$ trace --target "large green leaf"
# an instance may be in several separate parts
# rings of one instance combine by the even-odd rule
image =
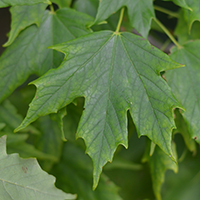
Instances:
[[[51,68],[56,67],[60,64],[64,56],[58,52],[53,51],[47,49],[48,46],[73,39],[89,32],[85,25],[94,19],[87,15],[73,10],[68,8],[64,8],[59,10],[55,13],[49,12],[45,12],[43,19],[39,28],[33,25],[22,32],[12,45],[8,47],[1,57],[0,60],[0,83],[0,102],[8,96],[32,74],[42,75]]]
[[[94,23],[98,23],[106,19],[111,15],[125,5],[128,9],[128,14],[130,21],[131,24],[142,36],[147,37],[151,26],[151,21],[153,17],[155,17],[152,0],[134,0],[136,1],[128,0],[101,0],[99,4],[99,6],[96,18]]]
[[[47,5],[42,3],[41,4],[37,4],[29,6],[26,5],[22,6],[12,6],[10,10],[12,18],[11,23],[11,30],[9,34],[9,38],[7,42],[3,45],[6,46],[7,46],[11,44],[22,30],[34,23],[37,24],[38,27],[40,23],[45,9]]]
[[[100,180],[98,188],[94,192],[91,187],[92,185],[92,163],[88,156],[84,154],[84,152],[77,146],[69,142],[64,145],[61,161],[53,168],[52,172],[57,178],[56,184],[66,192],[70,191],[77,194],[78,196],[77,200],[122,200],[118,193],[119,188],[107,177],[103,174]]]
[[[49,4],[52,3],[48,0],[0,0],[0,7],[14,6],[17,5],[31,5],[39,3],[45,3]]]
[[[127,111],[129,108],[139,136],[146,135],[162,148],[167,154],[173,157],[171,149],[171,130],[175,127],[172,114],[172,109],[177,106],[180,106],[167,84],[160,76],[160,71],[180,67],[180,65],[171,60],[167,55],[151,46],[145,39],[130,33],[114,33],[109,30],[90,34],[63,44],[52,47],[52,48],[65,53],[67,56],[61,66],[57,69],[51,70],[44,76],[33,82],[38,88],[36,95],[30,106],[27,116],[16,131],[22,129],[41,116],[56,112],[61,108],[70,103],[77,97],[86,96],[85,107],[77,132],[77,137],[81,137],[85,139],[87,148],[86,152],[92,157],[94,165],[94,186],[96,188],[102,168],[107,161],[111,161],[117,146],[122,143],[127,148]]]
[[[149,148],[147,149],[145,157],[144,156],[143,161],[148,162],[150,166],[151,173],[153,185],[153,189],[157,200],[161,200],[161,187],[164,181],[165,177],[165,172],[170,169],[171,170],[173,170],[176,174],[178,170],[178,165],[170,159],[170,157],[165,154],[157,145],[152,156],[149,155]],[[175,144],[172,145],[174,151],[175,153]]]
[[[27,198],[30,200],[54,200],[75,199],[76,195],[67,194],[55,188],[54,184],[55,178],[49,175],[40,168],[36,160],[37,159],[22,159],[16,154],[7,155],[6,150],[6,136],[0,138],[0,168],[1,172],[0,177],[0,192],[2,200],[12,200],[14,199],[27,200]]]
[[[188,126],[188,129],[190,133],[190,138],[198,138],[197,141],[200,142],[200,128],[199,124],[200,108],[200,91],[199,87],[200,81],[200,69],[199,65],[200,59],[199,51],[200,45],[200,41],[194,41],[186,43],[181,49],[174,48],[172,52],[171,57],[178,62],[185,64],[186,66],[185,68],[173,70],[166,73],[166,77],[175,95],[179,99],[186,110],[187,111],[182,114]]]

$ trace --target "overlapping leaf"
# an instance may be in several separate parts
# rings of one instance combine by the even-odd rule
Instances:
[[[6,150],[6,136],[0,138],[0,168],[1,172],[0,177],[0,194],[2,200],[6,200],[19,199],[24,200],[28,199],[33,200],[37,199],[40,200],[55,200],[55,198],[58,200],[71,199],[71,200],[76,198],[76,195],[67,194],[58,189],[54,187],[55,178],[49,175],[40,168],[36,160],[37,159],[22,159],[16,154],[7,155]]]
[[[200,21],[200,1],[198,0],[186,0],[186,2],[188,5],[188,6],[193,10],[183,9],[185,21],[186,21],[186,25],[188,26],[188,31],[190,31],[193,23],[195,22],[193,21],[198,21],[196,20]]]
[[[50,4],[52,3],[48,0],[0,0],[0,7],[5,7],[19,5],[17,6],[22,5],[33,5],[39,3],[43,3]]]
[[[107,161],[111,161],[117,146],[122,143],[127,148],[127,111],[129,108],[139,136],[146,135],[162,148],[168,154],[173,156],[171,150],[171,130],[175,127],[172,114],[172,108],[180,105],[174,97],[166,82],[160,77],[160,71],[180,67],[180,65],[174,62],[166,55],[162,52],[152,47],[147,41],[140,37],[129,33],[116,34],[110,31],[103,31],[101,32],[89,34],[78,39],[53,47],[53,49],[63,52],[67,55],[66,59],[58,69],[51,70],[44,76],[33,82],[38,88],[36,95],[30,106],[27,116],[20,126],[17,131],[25,127],[39,117],[56,111],[73,101],[76,97],[82,96],[86,97],[85,104],[85,109],[78,128],[77,137],[81,137],[85,140],[87,148],[87,153],[92,157],[94,165],[94,187],[96,187],[102,168]]]
[[[78,196],[77,200],[122,200],[118,193],[119,188],[106,176],[103,174],[100,181],[97,189],[94,192],[91,187],[92,183],[92,163],[88,156],[84,154],[84,152],[77,146],[69,142],[64,145],[61,161],[57,164],[55,166],[52,171],[56,177],[58,177],[57,181],[57,185],[67,192],[70,191],[77,194]]]
[[[7,46],[11,44],[21,31],[32,24],[36,23],[38,27],[40,23],[41,22],[44,11],[47,5],[42,3],[38,4],[32,5],[31,6],[27,5],[21,6],[12,6],[10,10],[12,18],[11,23],[11,30],[9,34],[9,40],[3,45],[6,46]]]
[[[161,200],[161,187],[163,183],[165,178],[165,174],[168,169],[173,170],[176,174],[178,170],[178,165],[170,159],[170,157],[165,154],[157,145],[152,156],[149,156],[149,151],[147,151],[145,156],[143,159],[143,161],[147,162],[148,160],[150,167],[153,185],[153,189],[157,200]],[[172,145],[172,146],[175,153],[175,144]]]
[[[182,63],[186,65],[186,67],[181,69],[182,70],[177,69],[169,72],[165,75],[174,93],[181,102],[186,110],[183,114],[185,120],[188,126],[188,129],[190,133],[190,137],[196,138],[197,136],[197,141],[200,142],[200,127],[199,123],[200,109],[200,91],[199,87],[200,83],[200,69],[199,65],[200,61],[199,51],[200,45],[200,41],[194,41],[186,43],[181,49],[174,48],[171,57],[178,62]]]
[[[155,17],[152,0],[137,0],[133,1],[131,0],[101,0],[99,4],[99,6],[96,18],[94,23],[98,23],[106,19],[115,12],[124,6],[126,6],[128,10],[128,14],[130,21],[131,24],[142,36],[147,37],[151,26],[151,21],[153,17]]]
[[[1,81],[0,90],[0,102],[4,99],[9,95],[20,85],[32,74],[42,75],[51,68],[56,67],[60,64],[64,56],[58,52],[56,52],[47,49],[48,46],[69,40],[80,36],[89,32],[90,31],[86,28],[86,24],[92,21],[92,18],[89,16],[67,8],[59,9],[56,13],[49,12],[45,12],[42,22],[39,28],[32,26],[23,31],[12,45],[8,47],[0,59],[0,83]]]
[[[200,22],[198,21],[194,22],[189,33],[188,28],[189,27],[185,26],[186,23],[187,25],[187,23],[184,17],[184,13],[182,9],[179,13],[179,16],[177,25],[174,33],[175,33],[176,36],[178,36],[178,40],[180,44],[182,44],[188,41],[189,40],[200,39]]]

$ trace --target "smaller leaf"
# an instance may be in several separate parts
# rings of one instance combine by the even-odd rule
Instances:
[[[6,136],[3,136],[0,140],[0,168],[1,172],[0,177],[0,192],[2,200],[12,200],[14,199],[27,200],[27,196],[29,200],[55,200],[75,199],[76,197],[75,195],[67,194],[58,189],[54,187],[55,178],[43,171],[40,167],[35,159],[22,159],[16,154],[7,155],[6,150]]]
[[[151,173],[153,185],[153,189],[157,200],[161,200],[161,187],[163,183],[165,178],[164,178],[166,170],[170,169],[177,173],[178,169],[178,165],[174,162],[172,161],[170,157],[165,154],[157,145],[152,156],[149,155],[150,149],[150,145],[148,145],[147,148],[147,150],[144,156],[143,161],[145,162],[149,162]],[[174,155],[176,155],[175,145],[173,142],[172,145]]]
[[[41,22],[44,11],[47,5],[43,3],[39,3],[41,4],[30,5],[16,6],[11,7],[10,11],[11,13],[12,20],[11,21],[11,30],[9,34],[9,38],[7,42],[4,45],[4,47],[9,46],[15,39],[21,31],[32,24],[37,24],[38,27],[40,23]]]
[[[186,1],[188,0],[162,0],[165,1],[171,1],[175,4],[183,8],[187,9],[192,10],[188,5]]]

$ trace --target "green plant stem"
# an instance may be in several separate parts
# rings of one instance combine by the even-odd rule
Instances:
[[[119,21],[115,32],[118,33],[120,29],[120,28],[123,18],[125,8],[124,7],[121,9]]]
[[[179,48],[183,48],[181,46],[176,40],[166,27],[157,19],[155,18],[153,18],[154,20],[166,34],[177,47],[177,48],[181,49]]]
[[[50,7],[51,12],[54,13],[55,12],[54,9],[53,4],[51,4]]]
[[[167,9],[163,8],[159,6],[154,5],[154,9],[161,12],[169,15],[170,16],[177,18],[179,17],[178,13],[171,11]]]

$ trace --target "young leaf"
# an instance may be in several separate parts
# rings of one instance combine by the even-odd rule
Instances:
[[[21,31],[32,24],[37,24],[37,26],[39,26],[45,9],[47,5],[43,3],[39,3],[41,4],[30,5],[32,6],[27,5],[21,6],[12,6],[10,10],[12,18],[11,23],[11,30],[9,34],[9,38],[7,42],[3,45],[5,46],[9,46],[15,39]]]
[[[171,130],[175,127],[172,114],[172,108],[181,106],[174,97],[166,82],[160,77],[160,71],[180,67],[180,65],[171,60],[167,55],[151,46],[147,41],[140,37],[130,33],[114,33],[110,31],[104,31],[86,35],[75,40],[52,47],[52,48],[67,54],[65,60],[58,69],[51,70],[44,76],[33,82],[38,88],[36,95],[30,106],[27,116],[22,123],[15,131],[19,131],[41,116],[56,112],[61,108],[72,102],[77,97],[83,96],[86,98],[85,103],[85,109],[81,118],[77,132],[77,137],[81,137],[85,140],[87,148],[87,152],[93,160],[94,166],[94,188],[96,188],[102,168],[107,161],[111,161],[114,153],[118,145],[121,144],[127,147],[127,110],[129,109],[139,135],[147,135],[154,143],[159,145],[168,155],[172,155],[171,148]]]
[[[0,0],[0,8],[3,7],[14,6],[19,5],[17,6],[22,5],[33,5],[39,3],[43,3],[50,4],[52,3],[48,0]]]
[[[170,86],[171,86],[172,90],[176,96],[180,101],[186,110],[187,111],[182,114],[188,126],[188,129],[190,133],[190,137],[197,138],[197,141],[200,142],[200,128],[199,124],[200,108],[200,91],[199,87],[200,81],[200,71],[199,64],[200,60],[199,51],[200,45],[200,41],[194,41],[186,43],[181,49],[174,48],[172,52],[171,57],[178,62],[183,63],[187,66],[181,70],[177,69],[172,71],[167,72],[165,77],[168,81]]]
[[[147,151],[145,156],[143,159],[144,162],[149,162],[151,173],[153,185],[153,189],[157,200],[161,200],[161,187],[164,181],[165,177],[165,172],[169,169],[173,170],[176,174],[178,170],[178,165],[174,162],[172,161],[170,157],[165,154],[157,145],[152,156],[149,155],[149,150]],[[175,144],[172,145],[174,151],[172,152],[175,152]]]
[[[73,39],[91,31],[86,28],[86,24],[91,22],[93,18],[87,15],[73,10],[68,8],[64,8],[59,10],[54,13],[46,11],[43,17],[43,19],[39,28],[33,25],[22,32],[12,45],[8,47],[1,57],[0,62],[1,63],[0,68],[1,73],[0,74],[0,102],[8,96],[32,74],[42,75],[51,68],[56,67],[60,64],[64,56],[58,52],[56,52],[47,49],[48,46]]]
[[[58,177],[56,184],[60,187],[66,192],[70,191],[77,194],[78,196],[77,200],[122,200],[118,193],[119,188],[106,176],[103,174],[100,180],[98,188],[94,192],[91,187],[92,183],[92,165],[91,161],[87,155],[85,155],[83,151],[78,147],[69,142],[65,143],[61,160],[58,164],[55,165],[52,171],[56,177]]]
[[[162,0],[165,1],[171,1],[177,5],[183,8],[191,10],[193,10],[188,6],[187,1],[188,0]]]
[[[29,200],[54,200],[75,199],[76,197],[75,195],[67,194],[58,189],[54,187],[55,178],[43,171],[39,166],[36,159],[22,159],[16,154],[7,155],[6,150],[6,136],[0,138],[0,168],[1,172],[0,177],[0,192],[2,200],[10,200],[14,199],[27,200],[27,196]]]
[[[126,6],[128,10],[128,14],[130,21],[131,25],[144,37],[146,38],[150,29],[151,25],[151,21],[153,17],[155,17],[152,0],[139,0],[135,1],[127,0],[101,0],[99,4],[99,6],[95,21],[94,23],[96,24],[106,19],[121,8],[121,7]]]

